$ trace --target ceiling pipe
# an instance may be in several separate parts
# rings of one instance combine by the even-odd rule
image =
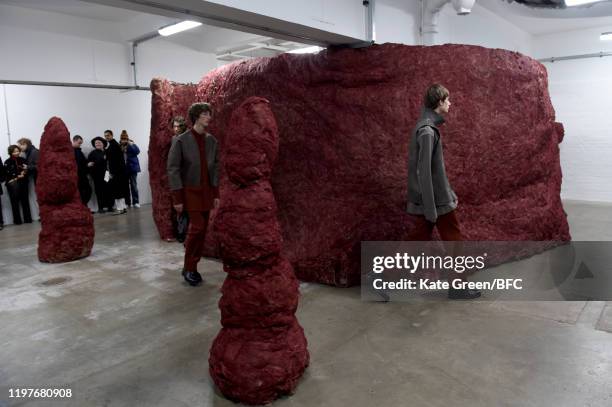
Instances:
[[[374,43],[376,38],[375,31],[375,22],[374,18],[375,10],[375,0],[363,0],[362,4],[366,9],[366,42]]]
[[[157,31],[156,32],[152,32],[144,35],[135,39],[131,41],[132,56],[132,60],[129,64],[132,66],[133,78],[134,88],[138,88],[137,74],[136,55],[136,49],[138,45],[142,43],[161,36]]]
[[[14,80],[8,80],[0,79],[0,84],[15,85],[47,86],[60,87],[86,88],[99,89],[104,89],[128,91],[136,90],[141,91],[150,91],[150,87],[133,86],[125,85],[117,85],[95,84],[82,83],[64,82],[52,82],[36,81]]]
[[[474,5],[475,0],[421,0],[421,23],[420,27],[421,41],[422,45],[435,45],[435,38],[438,33],[438,20],[440,12],[445,5],[452,2],[453,7],[458,15],[469,15]]]
[[[9,120],[9,116],[8,103],[6,91],[6,86],[3,82],[2,87],[3,85],[4,106],[5,112],[6,124],[8,143],[12,145],[11,136],[10,125]],[[0,165],[2,165],[1,162]]]

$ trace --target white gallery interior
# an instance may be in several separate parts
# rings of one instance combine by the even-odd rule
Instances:
[[[612,41],[603,41],[601,33],[612,32],[612,0],[601,0],[577,7],[565,7],[562,0],[0,0],[0,159],[7,160],[7,147],[26,137],[39,147],[45,123],[53,116],[61,117],[72,135],[82,135],[85,156],[93,149],[89,141],[111,128],[117,140],[124,129],[140,148],[139,205],[124,210],[120,198],[113,209],[98,211],[94,196],[89,202],[92,215],[79,204],[55,209],[40,222],[33,181],[29,179],[33,222],[14,222],[6,182],[2,182],[0,233],[0,406],[230,407],[269,402],[274,406],[370,407],[375,406],[445,407],[612,407],[612,187]],[[533,193],[525,201],[509,195],[511,205],[462,212],[459,223],[446,200],[435,227],[441,240],[461,240],[461,216],[478,217],[478,233],[464,236],[500,236],[488,232],[515,228],[538,241],[506,241],[518,252],[469,277],[468,282],[513,281],[533,291],[474,286],[478,291],[444,287],[412,293],[405,289],[374,290],[367,258],[365,237],[396,238],[415,229],[435,226],[425,215],[404,221],[378,184],[354,198],[303,187],[309,176],[335,188],[331,166],[308,168],[308,148],[326,159],[328,151],[318,148],[301,120],[300,141],[283,144],[291,165],[273,171],[289,169],[285,197],[298,198],[285,206],[276,206],[268,177],[252,179],[250,173],[265,174],[275,134],[271,121],[256,123],[264,146],[265,154],[247,154],[246,182],[222,192],[220,209],[210,217],[218,258],[204,257],[208,214],[173,201],[175,213],[187,211],[191,221],[186,240],[174,226],[171,237],[162,236],[158,214],[170,217],[170,202],[152,205],[148,168],[151,119],[151,79],[159,77],[179,83],[198,83],[207,73],[233,62],[331,46],[365,47],[372,44],[396,43],[414,46],[461,44],[508,50],[539,60],[548,71],[548,87],[557,120],[566,131],[560,147],[562,207],[543,206]],[[185,133],[176,137],[169,165],[191,155],[207,156],[215,140]],[[343,138],[342,169],[368,154],[380,163],[388,160],[391,141],[356,150]],[[158,30],[189,19],[202,25],[170,36],[159,36]],[[361,132],[359,116],[344,135],[357,145],[376,131]],[[394,180],[395,173],[376,163],[366,171]],[[63,390],[66,397],[36,397],[32,392],[49,389]],[[348,284],[342,268],[357,272],[357,254],[362,278]],[[352,173],[345,188],[358,188],[365,171]],[[303,270],[329,273],[333,279],[302,278]],[[395,258],[412,250],[394,240]],[[196,130],[211,117],[196,111]],[[463,241],[446,249],[458,260]],[[195,138],[191,146],[177,148],[184,136]],[[460,4],[474,3],[469,13],[460,16]],[[297,261],[283,253],[294,242]],[[274,398],[252,400],[272,388]],[[506,147],[511,132],[496,134]],[[558,240],[545,239],[551,224]],[[201,199],[215,197],[205,187]],[[393,216],[376,216],[381,207]],[[521,218],[525,202],[534,203]],[[58,258],[74,248],[75,256]],[[316,134],[320,141],[334,132]],[[513,93],[512,83],[500,84]],[[45,258],[45,250],[59,257]]]
[[[72,134],[80,134],[85,139],[84,152],[90,149],[89,140],[111,128],[117,136],[124,128],[141,149],[140,161],[143,171],[139,178],[141,203],[151,202],[147,168],[147,152],[150,122],[151,96],[148,90],[45,86],[15,83],[48,82],[147,87],[153,77],[162,77],[181,83],[198,82],[205,73],[233,60],[253,56],[273,56],[287,49],[337,43],[347,40],[366,41],[366,14],[361,1],[349,0],[334,1],[318,0],[307,2],[229,0],[156,2],[176,7],[186,4],[197,4],[197,8],[235,21],[234,25],[208,24],[168,37],[156,37],[136,46],[136,79],[131,63],[133,59],[133,42],[180,18],[176,11],[148,8],[130,1],[114,0],[0,0],[0,82],[0,158],[6,159],[6,148],[20,138],[28,137],[37,147],[45,124],[51,116],[60,116]],[[422,6],[421,0],[376,0],[374,11],[374,40],[379,44],[390,42],[411,45],[456,43],[506,49],[541,59],[612,51],[612,41],[600,41],[600,33],[612,30],[612,13],[609,2],[555,14],[556,10],[539,10],[501,0],[477,0],[470,15],[459,16],[450,4],[443,7],[428,38],[420,34]],[[565,137],[561,145],[562,199],[612,203],[612,167],[607,164],[612,153],[612,57],[598,57],[544,62],[548,71],[550,96],[559,121],[565,126]],[[10,203],[6,193],[2,199],[5,222],[11,224]],[[265,37],[260,27],[271,23],[274,31]],[[299,32],[308,32],[308,40],[299,41]],[[293,34],[292,38],[280,38],[279,32]],[[240,26],[241,20],[255,23]]]

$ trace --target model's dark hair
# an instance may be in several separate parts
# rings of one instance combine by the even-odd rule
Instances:
[[[112,130],[108,129],[103,132],[105,133],[109,133],[112,137],[113,133]]]
[[[439,84],[432,84],[427,90],[424,97],[424,106],[428,108],[433,110],[437,108],[440,101],[443,101],[449,97],[449,91],[445,87]]]
[[[184,117],[180,116],[176,116],[172,118],[170,122],[170,126],[173,127],[175,122],[178,123],[179,126],[181,130],[181,133],[184,133],[187,129],[187,125]]]
[[[201,113],[207,112],[211,112],[211,116],[213,113],[212,109],[209,103],[201,102],[199,103],[195,103],[191,105],[188,112],[190,120],[191,120],[192,124],[195,124],[196,120],[197,120]]]
[[[17,149],[21,152],[21,148],[17,145],[13,145],[15,144],[11,145],[10,145],[7,150],[9,156],[11,156],[14,150]]]
[[[17,144],[25,144],[27,147],[28,148],[33,145],[30,139],[26,138],[22,138],[18,140],[17,139]]]
[[[79,140],[83,141],[83,138],[79,135],[75,135],[76,136],[73,136],[72,140],[74,141],[72,142]]]

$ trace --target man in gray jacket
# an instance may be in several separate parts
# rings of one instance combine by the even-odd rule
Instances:
[[[407,213],[417,215],[417,228],[414,241],[430,241],[433,228],[436,227],[443,241],[459,241],[463,239],[455,211],[458,202],[456,194],[451,187],[446,174],[443,153],[442,142],[438,126],[445,122],[443,116],[447,114],[451,105],[448,90],[440,84],[434,84],[427,89],[424,99],[424,108],[413,132],[409,150],[408,200],[407,207]],[[450,286],[448,296],[452,299],[472,299],[480,297],[481,293],[477,290],[463,289],[456,289]],[[465,280],[465,275],[458,273],[449,275],[449,283],[456,279]]]
[[[190,285],[195,286],[202,282],[202,278],[197,269],[197,264],[201,257],[204,246],[210,211],[219,206],[219,173],[218,144],[216,138],[207,132],[208,125],[212,117],[212,107],[207,103],[194,103],[189,110],[189,115],[193,128],[173,138],[168,157],[167,166],[168,179],[173,199],[173,206],[177,213],[186,210],[189,216],[190,224],[185,242],[185,251],[184,266],[182,272],[184,278]]]

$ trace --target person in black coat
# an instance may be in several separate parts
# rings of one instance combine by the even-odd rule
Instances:
[[[33,179],[35,186],[37,179],[37,169],[39,158],[39,151],[32,143],[30,139],[26,138],[22,138],[17,141],[17,145],[19,146],[21,150],[24,154],[25,162],[27,166],[27,172],[29,178]]]
[[[31,223],[32,221],[29,204],[28,189],[28,181],[26,160],[20,157],[21,149],[16,145],[12,145],[8,147],[9,158],[4,162],[6,173],[6,187],[9,194],[13,215],[13,224]],[[20,211],[20,205],[23,212],[23,223]]]
[[[99,213],[104,213],[106,208],[112,209],[112,205],[111,200],[108,199],[107,184],[105,180],[105,174],[107,170],[107,163],[105,149],[107,145],[107,141],[101,137],[96,137],[90,141],[92,145],[95,149],[88,154],[88,167],[93,180],[98,206]]]
[[[76,135],[72,138],[73,144],[72,142],[75,155],[75,159],[77,164],[78,186],[79,191],[82,203],[87,206],[87,204],[91,197],[92,192],[88,176],[88,162],[86,158],[81,149],[82,142],[84,141],[80,135]]]
[[[113,138],[113,134],[111,130],[106,130],[103,135],[108,143],[106,150],[106,155],[108,163],[108,169],[110,174],[109,187],[109,193],[115,202],[115,214],[123,214],[127,212],[126,203],[130,193],[129,188],[129,181],[125,162],[123,152],[118,142]]]

